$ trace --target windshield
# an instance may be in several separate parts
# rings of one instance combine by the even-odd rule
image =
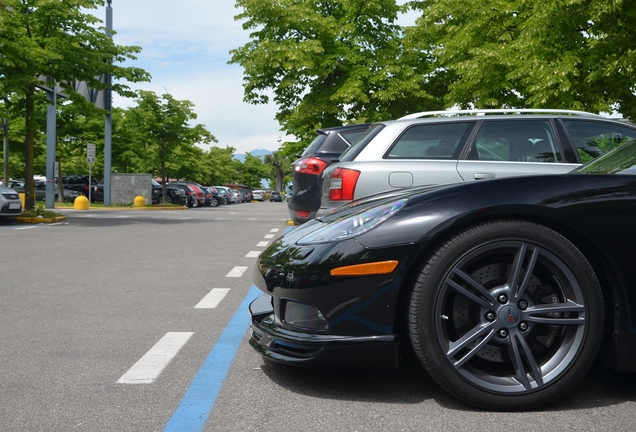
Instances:
[[[575,173],[594,174],[636,174],[636,139],[626,143],[604,155],[599,157],[584,165],[574,170]]]
[[[161,184],[156,181],[157,180],[151,179],[151,182],[153,186],[161,186]]]

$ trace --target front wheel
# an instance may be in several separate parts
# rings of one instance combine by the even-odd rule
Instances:
[[[595,359],[603,335],[604,313],[602,292],[592,268],[581,252],[569,241],[557,233],[541,225],[520,221],[506,220],[482,224],[461,231],[442,243],[423,265],[411,292],[409,312],[409,328],[411,341],[418,359],[434,380],[450,393],[472,405],[489,410],[522,410],[533,409],[559,399],[576,385],[585,374]]]
[[[210,202],[211,207],[217,207],[219,203],[218,204],[218,199],[216,197],[212,197],[211,200],[211,204]]]
[[[165,200],[163,196],[164,195],[160,195],[158,200],[159,202],[159,204],[173,204],[173,199],[170,195],[166,195]]]

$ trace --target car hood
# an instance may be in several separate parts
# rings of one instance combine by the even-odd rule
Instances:
[[[17,191],[11,188],[0,185],[0,193],[4,194],[7,193],[18,193]]]
[[[425,192],[434,191],[451,187],[461,183],[451,183],[449,184],[423,186],[387,191],[371,195],[342,205],[330,210],[325,214],[317,218],[319,220],[323,222],[328,223],[347,217],[353,214],[358,213],[387,201],[403,198],[408,198],[412,196],[421,194]]]

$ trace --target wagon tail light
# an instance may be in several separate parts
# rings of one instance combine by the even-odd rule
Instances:
[[[343,168],[336,168],[332,175],[330,180],[329,199],[332,201],[349,201],[353,200],[356,185],[361,171]]]
[[[302,159],[291,165],[295,173],[316,175],[320,175],[327,166],[326,162],[318,158],[312,157]]]

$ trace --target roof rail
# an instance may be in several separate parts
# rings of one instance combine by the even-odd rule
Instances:
[[[484,116],[488,114],[505,114],[509,113],[526,114],[544,114],[548,113],[557,114],[562,114],[585,117],[604,118],[603,116],[583,111],[568,110],[562,109],[476,109],[474,110],[455,110],[433,111],[429,111],[414,113],[400,118],[397,120],[405,120],[414,119],[432,116],[443,116],[466,115]]]

